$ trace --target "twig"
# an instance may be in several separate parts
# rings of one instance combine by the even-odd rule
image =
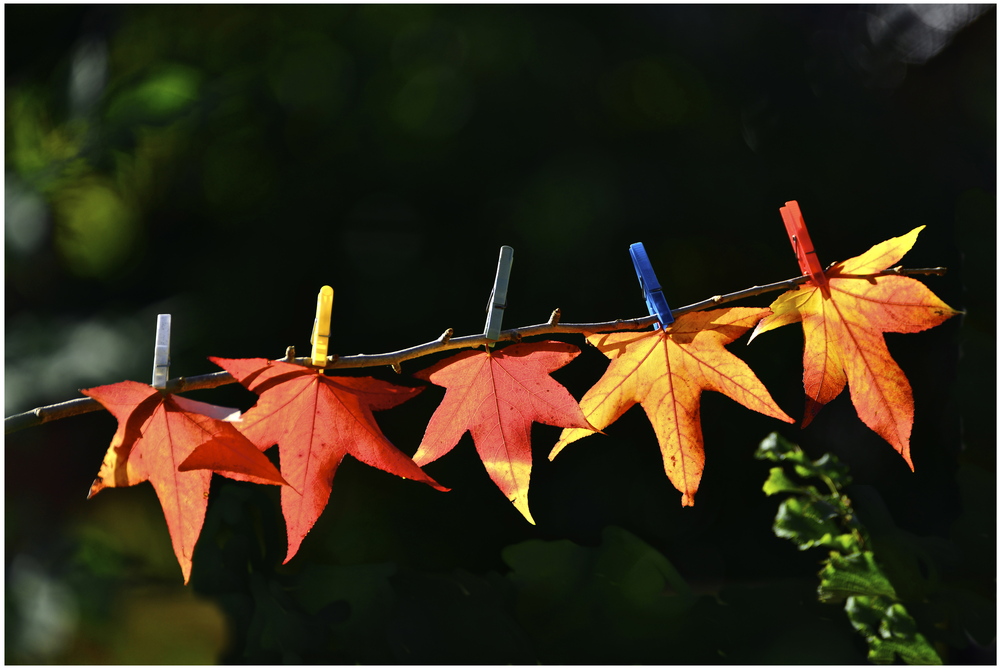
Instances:
[[[89,396],[41,407],[5,418],[5,435],[21,429],[68,417],[104,409],[100,403]],[[172,393],[220,387],[237,381],[227,372],[219,372],[189,377],[179,377],[168,381],[165,390]]]
[[[475,347],[492,343],[482,334],[454,338],[450,327],[436,340],[397,351],[381,354],[361,354],[350,356],[330,356],[324,369],[341,369],[390,366],[398,373],[403,361],[449,350]],[[571,334],[641,330],[657,322],[654,316],[593,323],[560,323],[561,310],[555,309],[546,323],[504,330],[497,341],[519,341],[526,337],[553,334]],[[60,419],[103,409],[102,405],[92,398],[84,397],[38,408],[5,418],[5,434]],[[808,281],[808,274],[791,279],[749,288],[729,294],[717,295],[703,301],[671,310],[674,315],[698,311],[764,293],[793,288]],[[227,371],[176,378],[167,381],[166,392],[175,393],[219,387],[236,381]],[[867,275],[838,275],[838,278],[854,278],[872,281],[878,276],[927,274],[943,276],[948,269],[942,267],[909,269],[897,267]],[[309,365],[310,357],[295,357],[294,347],[288,347],[285,357],[281,361]]]

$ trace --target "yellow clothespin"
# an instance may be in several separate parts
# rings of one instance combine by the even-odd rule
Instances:
[[[328,353],[328,341],[330,333],[330,327],[334,290],[329,286],[323,286],[318,294],[315,321],[310,341],[312,345],[311,358],[312,365],[321,367],[326,365]]]

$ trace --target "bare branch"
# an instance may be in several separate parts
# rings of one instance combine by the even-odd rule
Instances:
[[[38,408],[5,418],[5,435],[24,428],[43,424],[55,420],[99,410],[104,408],[95,400],[88,397],[83,397],[76,399]]]
[[[404,361],[450,350],[476,347],[493,343],[482,334],[453,338],[453,329],[449,328],[436,340],[397,351],[381,354],[361,354],[350,356],[330,355],[324,369],[341,369],[391,366],[397,373],[401,372],[400,364]],[[594,323],[560,323],[561,311],[556,308],[546,323],[501,331],[498,341],[520,342],[523,338],[543,335],[588,333],[641,330],[651,326],[657,321],[654,316]],[[5,418],[5,434],[60,419],[103,409],[96,400],[86,397],[38,408]],[[789,290],[810,280],[808,274],[798,277],[765,285],[752,287],[728,294],[714,296],[708,299],[672,310],[674,315],[698,311],[745,298],[780,290]],[[176,393],[222,386],[237,381],[225,371],[196,376],[175,378],[167,382],[166,392]],[[948,269],[943,267],[907,269],[898,266],[880,272],[866,275],[838,275],[838,278],[856,278],[873,282],[878,276],[899,275],[944,275]],[[285,358],[279,360],[311,366],[311,359],[307,357],[295,357],[295,347],[288,347]]]
[[[856,278],[870,280],[879,276],[901,275],[904,276],[922,274],[943,276],[948,272],[946,267],[904,269],[901,265],[896,267],[887,269],[878,273],[861,275],[849,274],[838,274],[835,278]]]
[[[100,403],[89,396],[41,407],[5,418],[5,434],[9,434],[18,430],[77,415],[105,409]],[[212,388],[230,384],[236,381],[228,372],[221,371],[203,375],[176,378],[168,381],[165,391],[173,393]]]

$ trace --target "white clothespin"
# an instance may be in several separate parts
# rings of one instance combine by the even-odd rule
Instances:
[[[154,355],[154,364],[152,378],[152,387],[158,389],[165,389],[169,377],[170,355],[170,338],[171,314],[158,314],[157,321]]]
[[[507,305],[506,298],[513,257],[513,250],[511,246],[501,246],[496,277],[487,310],[487,318],[485,330],[485,335],[488,340],[495,341],[499,339],[501,331],[503,312]]]

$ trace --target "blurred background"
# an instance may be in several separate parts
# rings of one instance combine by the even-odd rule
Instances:
[[[318,288],[335,287],[331,353],[381,353],[432,340],[450,326],[459,336],[481,332],[500,245],[516,249],[504,327],[543,323],[557,306],[567,322],[600,321],[646,314],[627,245],[642,240],[673,307],[799,274],[777,208],[797,198],[823,264],[859,255],[878,242],[926,225],[904,266],[948,266],[948,275],[922,280],[963,315],[923,334],[886,336],[890,350],[915,388],[914,471],[857,418],[845,392],[805,430],[756,415],[717,393],[702,399],[707,465],[695,508],[684,508],[666,477],[651,428],[639,408],[548,462],[559,428],[535,425],[530,526],[488,479],[468,436],[426,472],[453,490],[445,494],[346,459],[325,513],[288,566],[277,490],[216,478],[190,586],[184,587],[153,489],[147,484],[85,498],[117,423],[103,411],[8,434],[5,452],[5,662],[19,663],[858,663],[867,651],[838,606],[816,603],[817,569],[826,552],[802,552],[770,531],[778,502],[760,492],[769,467],[751,456],[762,437],[777,429],[814,457],[832,451],[850,467],[856,485],[849,491],[920,628],[949,663],[995,662],[996,23],[990,5],[780,6],[168,6],[6,5],[5,146],[5,414],[77,397],[79,388],[150,377],[156,313],[173,314],[171,376],[213,372],[207,356],[280,358],[289,344],[307,352]],[[730,348],[749,363],[783,409],[801,417],[801,329],[789,327]],[[413,401],[376,416],[400,450],[412,455],[443,390],[432,386]],[[602,375],[607,359],[586,346],[576,362],[554,374],[578,398]],[[190,397],[247,410],[255,396],[229,385]],[[387,369],[356,371],[404,384],[440,356],[404,363],[402,378]],[[739,304],[767,306],[776,293]]]

